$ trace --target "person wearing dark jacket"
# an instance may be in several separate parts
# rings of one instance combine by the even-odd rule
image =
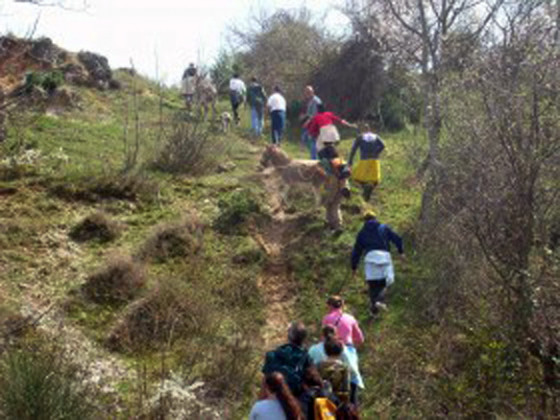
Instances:
[[[266,97],[266,93],[256,77],[252,77],[251,82],[247,90],[246,98],[251,110],[251,126],[255,136],[259,137],[262,135],[264,120],[264,110],[267,98]]]
[[[266,375],[275,372],[280,372],[284,377],[288,385],[294,396],[299,397],[302,391],[302,381],[306,370],[313,366],[313,363],[304,344],[307,335],[307,331],[303,323],[299,322],[293,322],[288,329],[288,343],[281,346],[272,351],[266,353],[264,365],[261,372]]]
[[[354,141],[348,160],[348,165],[352,167],[353,160],[356,153],[359,149],[360,155],[360,159],[356,166],[352,169],[352,180],[361,185],[364,200],[368,202],[375,187],[379,184],[381,177],[381,173],[379,159],[380,154],[384,151],[385,146],[381,138],[376,134],[372,132],[368,124],[362,124],[361,129],[361,133]]]
[[[379,223],[374,212],[370,210],[365,213],[364,218],[365,222],[362,228],[358,234],[353,248],[351,258],[351,266],[354,277],[361,258],[364,254],[364,263],[365,279],[368,286],[370,301],[370,310],[373,315],[377,314],[380,308],[385,310],[386,306],[382,301],[385,288],[394,282],[394,270],[390,252],[391,242],[395,245],[400,255],[404,257],[404,251],[402,238],[392,230],[389,226]]]

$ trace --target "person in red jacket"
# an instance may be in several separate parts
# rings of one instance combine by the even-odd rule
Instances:
[[[345,126],[353,128],[357,128],[357,126],[348,122],[331,112],[327,112],[321,103],[318,107],[318,113],[306,123],[306,128],[310,136],[317,139],[316,143],[318,155],[320,159],[331,159],[335,144],[340,140],[340,136],[335,124],[339,124]]]

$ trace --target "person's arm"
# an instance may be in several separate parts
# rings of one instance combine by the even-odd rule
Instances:
[[[399,254],[404,254],[403,242],[401,237],[397,234],[389,227],[388,226],[386,227],[387,233],[387,237],[390,242],[394,243],[398,250]]]
[[[307,130],[309,134],[313,137],[317,137],[319,129],[318,128],[317,120],[314,118],[313,118],[307,122],[304,126]]]
[[[357,125],[355,124],[350,123],[344,119],[341,119],[340,123],[345,126],[351,128],[357,128]]]
[[[354,140],[348,160],[348,164],[351,168],[353,161],[353,159],[359,145],[361,138],[361,136],[359,136]]]
[[[353,342],[357,345],[359,345],[363,344],[364,340],[364,335],[362,331],[359,326],[358,322],[354,319],[354,322],[352,328],[352,336]]]
[[[354,245],[351,256],[351,267],[353,272],[355,272],[358,266],[361,255],[363,251],[363,247],[361,243],[361,234],[358,234],[358,236]]]
[[[245,97],[246,99],[245,98],[246,103],[250,104],[251,102],[251,93],[252,93],[251,89],[247,89]]]
[[[380,144],[380,148],[379,153],[383,152],[383,151],[385,148],[385,144],[382,139],[378,136],[377,138]]]

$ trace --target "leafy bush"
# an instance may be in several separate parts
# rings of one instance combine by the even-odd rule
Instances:
[[[164,145],[153,164],[156,169],[166,172],[193,175],[200,175],[214,170],[224,155],[226,150],[226,143],[220,138],[211,136],[207,127],[197,120],[192,121],[188,115],[184,113],[178,113],[173,123],[169,134],[166,139]]]
[[[86,390],[81,383],[81,374],[79,370],[64,359],[57,350],[44,345],[32,346],[10,350],[0,361],[0,418],[27,420],[46,420],[83,419],[96,418],[86,398]]]
[[[84,295],[92,301],[97,303],[118,305],[129,301],[136,297],[145,285],[145,272],[143,267],[128,257],[116,255],[110,258],[106,266],[100,269],[95,273],[88,277],[82,288]]]
[[[233,192],[220,199],[218,203],[220,209],[220,213],[214,223],[215,230],[225,234],[238,232],[242,224],[253,214],[262,212],[258,200],[250,190],[242,189]]]
[[[141,248],[138,255],[143,260],[153,260],[161,262],[171,258],[184,257],[195,254],[202,247],[202,234],[204,226],[196,215],[190,214],[184,218],[181,222],[169,223],[164,223],[157,226]]]
[[[69,234],[71,238],[77,241],[83,241],[96,240],[100,242],[108,242],[118,237],[120,230],[118,224],[112,220],[105,214],[101,212],[97,212],[87,216],[75,226],[72,229]]]
[[[62,72],[57,70],[51,70],[53,71],[35,72],[28,72],[25,77],[25,89],[29,92],[33,86],[37,86],[43,89],[49,93],[51,93],[64,83],[64,76]]]

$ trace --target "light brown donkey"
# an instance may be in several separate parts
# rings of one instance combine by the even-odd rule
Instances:
[[[285,199],[289,190],[292,185],[300,183],[306,184],[310,186],[315,198],[316,205],[322,204],[326,210],[327,223],[334,229],[339,229],[342,223],[342,219],[340,209],[340,205],[342,197],[341,190],[348,187],[348,180],[338,180],[335,176],[327,174],[319,162],[315,160],[297,159],[291,159],[285,152],[275,145],[269,145],[265,149],[261,157],[260,163],[264,167],[274,167],[274,171],[279,175],[283,183],[283,198]]]

